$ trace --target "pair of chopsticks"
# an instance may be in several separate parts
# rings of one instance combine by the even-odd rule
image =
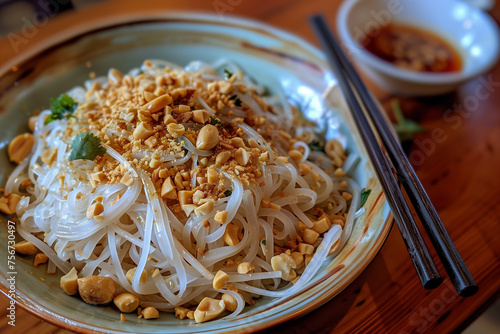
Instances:
[[[403,195],[399,181],[405,189],[407,194],[459,295],[464,296],[472,296],[478,288],[472,276],[451,239],[423,187],[398,142],[381,113],[376,103],[331,33],[323,17],[316,15],[311,18],[311,23],[343,92],[361,136],[378,176],[396,222],[423,286],[429,290],[436,287],[443,281],[421,235]],[[397,180],[387,159],[378,143],[377,139],[365,115],[365,110],[371,119],[388,153],[390,159],[397,173]]]

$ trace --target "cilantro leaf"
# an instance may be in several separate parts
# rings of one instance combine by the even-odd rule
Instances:
[[[232,193],[232,191],[230,190],[225,190],[223,194],[227,197],[231,195]]]
[[[226,78],[227,79],[231,78],[233,75],[233,73],[227,69],[224,69],[224,73]]]
[[[234,100],[234,104],[239,107],[241,107],[242,103],[242,102],[238,97],[237,95],[234,95],[230,97],[229,100]]]
[[[89,132],[83,132],[74,137],[71,146],[72,150],[69,159],[71,161],[79,159],[94,160],[97,156],[101,156],[106,153],[106,149],[101,146],[101,140]]]
[[[45,118],[44,123],[46,125],[50,123],[55,120],[61,119],[64,117],[59,117],[61,116],[54,114],[50,114],[52,115],[49,115]]]
[[[69,118],[74,111],[75,111],[77,107],[77,103],[70,97],[66,94],[62,94],[56,98],[51,98],[50,105],[51,114],[45,119],[44,124],[46,125],[55,120],[63,119],[65,117]]]
[[[361,192],[360,199],[360,207],[363,207],[367,200],[371,192],[371,189],[367,189],[363,188]]]
[[[260,242],[265,246],[267,243],[265,239],[264,239]]]
[[[324,152],[324,146],[322,146],[318,141],[314,141],[310,143],[308,143],[309,148],[314,151]]]
[[[424,128],[417,123],[411,120],[405,118],[402,111],[398,100],[395,99],[391,101],[391,105],[393,113],[396,119],[397,123],[393,125],[396,132],[399,138],[403,142],[412,140],[415,134],[424,132]]]
[[[214,125],[222,124],[222,123],[219,119],[212,117],[210,117],[210,124],[216,126]]]

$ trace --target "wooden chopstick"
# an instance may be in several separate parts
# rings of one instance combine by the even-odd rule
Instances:
[[[415,221],[405,200],[400,187],[388,162],[367,119],[361,106],[352,89],[351,84],[347,78],[338,60],[335,47],[336,43],[327,26],[324,20],[321,16],[314,16],[311,20],[312,25],[325,53],[334,73],[336,74],[339,84],[344,93],[354,119],[383,189],[396,222],[422,284],[426,288],[431,289],[436,287],[443,281],[418,229]]]
[[[390,158],[397,172],[399,180],[404,187],[418,215],[458,293],[462,296],[469,296],[475,294],[478,288],[470,272],[451,239],[434,207],[402,149],[381,113],[376,103],[350,62],[342,51],[340,46],[330,32],[322,16],[315,16],[311,19],[315,30],[322,43],[329,60],[339,76],[343,77],[348,84],[342,89],[349,90],[354,87],[367,112],[372,120],[388,152]]]

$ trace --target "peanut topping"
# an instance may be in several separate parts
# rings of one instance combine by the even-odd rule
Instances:
[[[325,232],[329,229],[331,224],[329,219],[325,217],[317,221],[314,221],[313,224],[312,229],[318,233],[320,234]]]
[[[40,264],[42,264],[47,263],[49,258],[48,257],[46,254],[39,252],[41,253],[37,253],[34,260],[34,266],[36,267]]]
[[[185,127],[181,124],[170,123],[167,127],[167,130],[170,135],[172,135],[172,137],[177,138],[181,136],[185,133]]]
[[[352,195],[351,194],[347,192],[343,192],[342,195],[343,198],[347,200],[351,200],[352,199]]]
[[[249,262],[243,262],[239,264],[237,268],[238,273],[243,274],[250,274],[254,272],[255,271],[255,267]]]
[[[299,243],[298,248],[299,252],[304,255],[312,255],[314,251],[314,247],[312,245],[305,243]]]
[[[173,117],[173,116],[169,114],[164,117],[164,124],[167,125],[172,123],[176,123],[176,121]]]
[[[111,85],[115,86],[119,86],[120,85],[123,78],[123,74],[119,71],[113,68],[111,68],[108,73],[108,81]]]
[[[299,269],[303,267],[304,263],[304,256],[299,252],[292,252],[291,255],[296,264],[296,269]]]
[[[280,271],[282,275],[282,279],[289,281],[293,280],[297,276],[294,270],[297,266],[293,258],[289,255],[283,253],[276,256],[271,257],[271,263],[273,270]]]
[[[121,312],[126,313],[130,313],[134,311],[139,306],[140,300],[134,295],[130,293],[122,293],[118,295],[113,299],[114,303]]]
[[[315,242],[319,236],[319,233],[311,229],[306,229],[303,232],[303,234],[302,239],[307,243],[313,245]]]
[[[60,282],[60,286],[63,290],[63,291],[69,295],[74,295],[78,293],[78,275],[76,269],[73,267],[67,274],[61,277]]]
[[[193,192],[191,191],[187,191],[183,190],[178,192],[178,199],[179,203],[181,206],[189,204],[192,204],[192,198]]]
[[[144,99],[148,102],[152,101],[153,100],[158,97],[157,95],[148,91],[144,91],[143,93]]]
[[[50,166],[55,160],[57,156],[57,146],[46,151],[41,157],[42,162],[43,162]]]
[[[187,105],[179,105],[178,107],[178,111],[181,113],[185,113],[190,111],[192,109]]]
[[[194,318],[197,323],[199,323],[214,319],[219,315],[225,310],[225,304],[223,300],[217,300],[207,297],[205,297],[200,303],[194,312]]]
[[[132,283],[132,281],[136,271],[136,268],[131,268],[133,269],[128,270],[126,274],[126,278],[129,283]],[[142,285],[143,284],[145,283],[147,278],[147,274],[146,270],[143,270],[140,276],[139,281]]]
[[[19,164],[27,157],[31,150],[33,146],[34,142],[34,138],[32,134],[27,133],[16,136],[10,143],[8,147],[8,154],[11,161]]]
[[[22,241],[17,243],[12,246],[16,252],[21,254],[28,255],[33,255],[38,253],[38,250],[36,246],[35,246],[31,243],[27,241]]]
[[[145,320],[146,319],[152,319],[159,318],[159,312],[156,308],[152,307],[146,307],[143,311],[142,309],[142,314]]]
[[[31,132],[34,132],[36,123],[38,122],[39,116],[32,116],[29,118],[28,127]]]
[[[288,154],[292,160],[296,163],[298,163],[302,160],[303,156],[303,155],[300,151],[293,149],[288,152]]]
[[[220,289],[224,288],[229,279],[230,278],[228,274],[221,270],[219,270],[214,277],[213,282],[213,288],[216,289]]]
[[[178,319],[182,320],[186,318],[189,311],[190,310],[184,307],[175,307],[174,312],[175,310],[175,317]]]
[[[221,167],[224,163],[228,161],[231,156],[231,153],[227,151],[223,151],[219,153],[216,158],[216,165],[217,167]]]
[[[324,149],[326,154],[332,159],[334,166],[341,167],[346,158],[343,148],[340,142],[336,139],[331,139],[326,142]]]
[[[102,205],[103,204],[98,202],[89,206],[86,213],[86,217],[89,219],[91,219],[99,215],[104,212],[104,206]]]
[[[169,177],[164,180],[161,190],[161,197],[167,198],[170,199],[176,199],[177,197],[177,193],[176,188],[171,178]]]
[[[237,309],[237,302],[236,298],[231,295],[232,294],[225,293],[221,296],[221,300],[224,301],[226,308],[228,311],[233,312]]]
[[[195,209],[195,214],[198,216],[204,215],[208,214],[213,211],[214,207],[214,202],[215,201],[211,200],[204,203]]]
[[[150,111],[144,109],[140,109],[137,113],[137,114],[139,121],[148,123],[152,121],[152,116]]]
[[[213,165],[209,167],[207,171],[207,181],[212,184],[214,184],[218,182],[219,180],[219,175],[214,166]]]
[[[143,106],[143,108],[153,113],[159,111],[165,107],[173,102],[172,98],[169,94],[165,94],[155,99]]]
[[[235,153],[235,159],[237,163],[243,166],[247,165],[249,161],[250,157],[247,151],[243,148],[239,148]]]
[[[207,111],[203,109],[197,109],[199,110],[194,110],[192,115],[192,119],[196,122],[201,124],[205,124],[210,118],[210,113]]]
[[[299,169],[301,174],[302,175],[306,176],[305,175],[309,174],[309,172],[313,169],[310,166],[304,163],[300,163],[299,165]]]
[[[228,214],[227,211],[223,210],[225,211],[217,211],[214,217],[214,220],[218,223],[222,225],[226,222]]]
[[[1,198],[0,199],[0,211],[8,215],[14,214],[16,211],[17,205],[20,201],[21,200],[21,196],[17,194],[12,193],[10,193]]]
[[[106,304],[112,301],[115,295],[116,289],[116,284],[113,279],[109,277],[95,276],[88,276],[90,277],[78,278],[78,290],[82,298],[86,303],[91,304]]]
[[[203,127],[200,131],[196,142],[196,146],[198,149],[205,150],[209,150],[216,146],[219,141],[219,132],[215,126],[208,124]]]
[[[227,245],[232,246],[236,246],[240,241],[238,235],[238,234],[240,227],[237,225],[233,223],[229,223],[227,226],[223,236],[224,241]]]
[[[133,133],[133,137],[138,140],[141,139],[145,139],[152,135],[153,134],[153,130],[151,126],[147,123],[143,122],[141,122],[136,128]]]
[[[134,180],[134,178],[129,174],[131,173],[128,173],[124,174],[122,178],[121,178],[119,182],[127,186],[131,186],[133,184]]]

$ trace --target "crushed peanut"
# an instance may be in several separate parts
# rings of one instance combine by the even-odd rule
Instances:
[[[245,191],[260,186],[273,188],[275,180],[280,180],[282,172],[268,175],[276,167],[297,168],[300,175],[292,175],[309,184],[310,190],[321,189],[326,182],[311,163],[306,161],[307,146],[296,145],[299,140],[310,144],[314,136],[306,130],[299,136],[283,130],[273,121],[274,106],[266,105],[266,100],[256,93],[257,89],[238,81],[239,73],[229,74],[227,80],[208,80],[198,74],[187,73],[166,67],[155,73],[146,71],[134,76],[110,68],[107,77],[108,84],[95,81],[85,93],[86,101],[79,104],[72,117],[67,120],[70,125],[63,134],[68,137],[86,131],[94,132],[109,152],[96,157],[90,170],[85,172],[91,187],[88,195],[83,192],[75,198],[80,201],[94,197],[92,202],[87,202],[86,217],[101,222],[104,218],[104,197],[96,194],[102,185],[117,185],[121,190],[106,200],[110,214],[119,207],[115,205],[124,193],[123,189],[142,185],[141,178],[146,175],[151,181],[152,187],[144,182],[147,197],[159,201],[169,209],[167,222],[176,217],[175,224],[181,226],[193,218],[203,229],[184,236],[183,245],[192,256],[209,258],[213,245],[197,243],[195,233],[213,234],[220,227],[224,246],[236,246],[250,235],[247,226],[240,221],[239,213],[228,218],[232,208],[224,208],[220,203],[227,200],[232,201],[238,188],[230,184],[233,179],[238,180]],[[265,236],[261,237],[258,257],[265,260],[268,252],[274,252],[270,263],[273,269],[280,272],[283,280],[296,282],[301,269],[309,264],[323,236],[333,224],[345,226],[346,212],[333,212],[337,204],[332,197],[304,213],[313,226],[298,222],[297,235],[292,235],[283,241],[266,247]],[[139,308],[140,298],[127,292],[116,295],[117,285],[111,277],[92,276],[80,278],[74,267],[69,273],[61,278],[61,286],[67,294],[80,294],[86,303],[99,304],[114,303],[121,313],[121,320],[126,320],[124,314],[137,310],[139,318],[152,319],[159,317],[159,311],[153,307]],[[174,308],[177,319],[192,319],[199,323],[216,318],[226,310],[233,312],[237,307],[237,297],[223,292],[219,300],[206,297],[194,308],[194,301]],[[333,139],[324,144],[324,154],[317,159],[318,163],[332,162],[328,174],[339,178],[346,178],[342,168],[346,155],[340,141]],[[289,210],[286,191],[283,186],[270,194],[251,193],[258,213],[260,208],[280,211]],[[35,138],[30,134],[23,134],[13,139],[8,148],[10,160],[19,164],[30,154]],[[242,262],[244,251],[240,251],[227,261],[228,272],[249,276],[256,271],[257,262]],[[35,255],[34,266],[48,262],[48,257],[27,241],[14,245],[18,253]],[[6,214],[14,214],[22,196],[15,194],[6,194],[0,200],[0,211]],[[145,264],[152,278],[173,274],[150,265],[161,260],[156,255],[158,248],[152,249]],[[212,283],[214,289],[238,290],[227,284],[230,276],[220,269],[214,276]],[[45,148],[40,160],[49,167],[55,164],[59,153],[56,148]],[[131,285],[136,269],[136,262],[127,256],[122,261],[127,272],[125,278]],[[340,185],[342,197],[348,201],[352,199],[346,180],[333,179],[335,184]],[[270,222],[272,233],[276,236],[284,233],[282,225]],[[32,132],[41,123],[36,115],[29,120],[29,127]],[[250,97],[255,100],[255,105],[261,109],[259,114],[244,102]],[[148,273],[144,269],[138,281],[142,285],[148,286]],[[250,305],[255,303],[251,295],[243,291],[239,295]],[[108,245],[100,241],[92,258],[99,255]],[[64,176],[58,175],[61,191],[65,191]],[[25,188],[32,186],[31,179],[26,179],[21,185]],[[111,148],[126,161],[117,159],[108,148]],[[304,206],[301,199],[295,199],[293,205]],[[84,129],[72,125],[78,122],[85,123]],[[174,280],[166,280],[167,284],[175,286]],[[146,61],[143,66],[151,67],[153,63]],[[246,130],[244,126],[251,126],[255,132]],[[154,224],[165,224],[155,219]],[[142,218],[136,224],[144,224]]]
[[[224,211],[217,211],[214,217],[214,220],[218,223],[222,225],[226,223],[226,222],[228,215],[227,211],[223,210]]]
[[[22,241],[13,245],[12,248],[18,253],[25,255],[33,255],[38,253],[38,251],[37,247],[30,242],[26,241]]]
[[[26,133],[16,136],[10,143],[8,147],[8,154],[11,161],[20,164],[28,155],[30,153],[34,143],[34,138],[32,134]]]
[[[255,267],[249,262],[243,262],[239,264],[237,268],[238,273],[243,274],[250,274],[254,272],[255,271]]]
[[[152,307],[147,307],[142,310],[142,315],[144,318],[145,319],[154,319],[159,318],[159,312],[156,308]]]
[[[223,271],[221,270],[219,270],[214,277],[213,282],[213,288],[216,289],[221,289],[225,286],[229,279],[229,275]]]
[[[113,279],[109,277],[97,276],[88,276],[90,277],[79,278],[77,279],[78,289],[80,296],[86,303],[91,304],[99,305],[100,304],[106,304],[112,301],[115,296],[116,290],[116,284]]]
[[[140,301],[139,298],[132,294],[127,292],[128,293],[122,293],[116,296],[113,300],[113,302],[120,311],[124,313],[130,313],[137,309],[138,306]]]
[[[36,267],[40,264],[42,264],[47,263],[49,259],[47,255],[43,253],[39,252],[41,253],[37,253],[34,260],[34,266]]]

